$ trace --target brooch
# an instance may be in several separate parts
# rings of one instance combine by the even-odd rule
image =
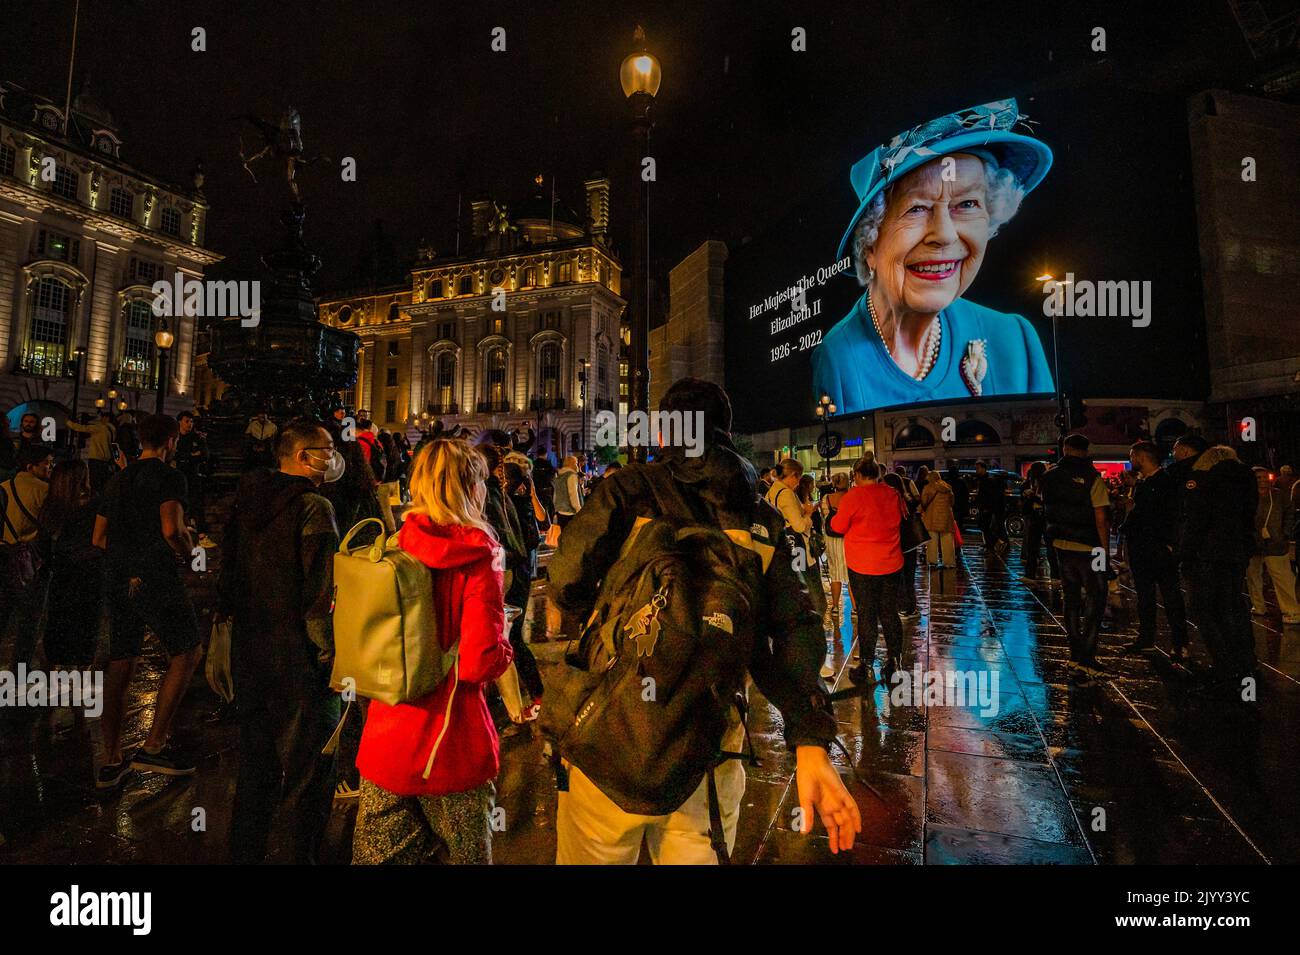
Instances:
[[[964,355],[960,363],[960,372],[963,381],[972,395],[977,397],[982,395],[982,383],[987,374],[988,368],[988,362],[986,354],[986,341],[982,339],[974,339],[967,343]]]

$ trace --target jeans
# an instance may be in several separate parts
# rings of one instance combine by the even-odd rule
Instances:
[[[857,617],[860,654],[865,665],[875,650],[877,639],[877,627],[883,629],[887,651],[890,658],[901,664],[903,648],[902,628],[898,615],[899,589],[901,585],[901,571],[880,575],[861,574],[849,569],[849,581]]]
[[[946,567],[955,566],[955,538],[952,532],[937,532],[931,531],[929,540],[927,544],[927,559],[931,566],[936,565],[941,562]]]
[[[1166,618],[1170,627],[1173,647],[1179,649],[1187,646],[1188,638],[1186,611],[1177,564],[1170,554],[1142,556],[1130,550],[1130,562],[1137,599],[1139,626],[1138,643],[1149,646],[1155,645],[1157,622],[1157,589],[1164,602]]]
[[[915,573],[918,556],[918,551],[914,549],[904,553],[904,563],[899,584],[899,610],[909,615],[915,613],[917,608],[915,581]]]
[[[1263,579],[1266,573],[1271,577],[1273,588],[1284,622],[1297,622],[1300,618],[1300,607],[1296,595],[1296,580],[1287,554],[1274,555],[1256,555],[1251,558],[1248,566],[1247,581],[1252,606],[1256,612],[1263,613],[1266,609],[1263,585]]]
[[[237,864],[259,864],[265,859],[272,820],[278,806],[283,805],[283,818],[291,827],[292,861],[296,864],[314,864],[328,824],[335,786],[335,756],[321,754],[340,718],[339,698],[325,686],[305,697],[283,693],[283,689],[241,682],[236,671],[236,706],[239,724],[239,762],[230,837],[231,861]]]
[[[557,865],[634,865],[638,861],[643,837],[655,865],[715,865],[719,861],[709,839],[710,825],[706,779],[676,812],[661,817],[631,814],[621,809],[575,766],[569,766],[569,791],[559,793],[556,825]],[[745,788],[745,772],[740,760],[729,760],[714,770],[723,832],[729,854],[734,849],[741,802]]]
[[[1045,519],[1041,512],[1035,512],[1031,510],[1026,519],[1026,524],[1022,547],[1022,563],[1024,575],[1033,578],[1038,576],[1042,546],[1045,529]]]
[[[1094,558],[1092,551],[1075,551],[1058,548],[1057,555],[1061,567],[1065,624],[1069,640],[1071,661],[1084,664],[1094,664],[1100,627],[1106,604],[1106,585],[1101,572],[1092,569]]]
[[[1184,565],[1183,572],[1186,579],[1193,616],[1212,659],[1217,675],[1228,680],[1247,675],[1256,665],[1253,630],[1249,618],[1249,604],[1244,592],[1246,567],[1245,563],[1191,560]]]

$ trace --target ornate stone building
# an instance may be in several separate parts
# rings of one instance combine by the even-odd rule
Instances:
[[[549,194],[539,176],[535,194],[513,206],[486,199],[472,202],[469,252],[444,256],[423,248],[409,274],[409,284],[370,291],[321,296],[320,320],[357,333],[363,341],[357,385],[347,396],[349,405],[370,411],[378,426],[417,428],[441,419],[445,427],[530,429],[553,451],[592,450],[596,411],[617,410],[627,399],[620,357],[621,319],[626,303],[619,293],[622,267],[609,246],[609,180],[598,177],[585,182],[586,216],[578,216]]]
[[[154,339],[158,321],[151,312],[153,282],[202,278],[203,270],[223,258],[204,247],[206,205],[198,172],[190,189],[152,177],[121,159],[122,141],[110,115],[81,95],[74,100],[68,121],[60,105],[0,81],[0,406],[14,418],[27,407],[60,420],[71,411],[88,411],[111,390],[130,406],[153,410],[160,363]],[[167,410],[173,413],[190,406],[195,318],[168,319],[175,338],[167,364]],[[71,408],[76,391],[79,408]]]

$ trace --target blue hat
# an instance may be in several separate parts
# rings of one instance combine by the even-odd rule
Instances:
[[[1053,155],[1049,147],[1034,137],[1011,131],[1019,123],[1028,133],[1027,118],[1020,114],[1014,97],[958,111],[922,124],[897,135],[887,144],[878,147],[852,166],[850,179],[860,203],[838,248],[836,259],[842,259],[847,252],[853,231],[872,199],[884,188],[912,170],[941,156],[961,152],[990,153],[1001,167],[1010,169],[1028,193],[1042,180],[1052,164]]]

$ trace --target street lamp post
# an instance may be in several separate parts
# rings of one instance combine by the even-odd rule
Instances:
[[[80,384],[83,372],[83,362],[86,352],[83,347],[78,346],[74,351],[74,386],[71,411],[72,418],[75,422],[78,416]],[[76,440],[74,431],[68,428],[68,439],[70,447],[75,447]]]
[[[815,410],[817,415],[823,422],[824,429],[823,438],[823,456],[825,480],[830,481],[830,460],[826,455],[826,451],[830,446],[830,433],[829,424],[830,418],[838,411],[836,406],[827,395],[822,395]]]
[[[166,319],[164,317],[154,337],[159,354],[159,361],[155,413],[162,414],[164,410],[164,403],[166,387],[167,365],[168,353],[174,342],[174,336],[167,327]]]
[[[1059,355],[1059,341],[1058,318],[1059,308],[1052,308],[1052,316],[1054,377],[1058,407],[1056,422],[1058,428],[1057,457],[1058,462],[1063,458],[1063,442],[1070,429],[1070,417],[1069,410],[1060,376]],[[1055,282],[1057,287],[1071,284],[1071,279],[1055,280],[1052,274],[1046,273],[1036,277],[1036,281],[1044,283],[1044,291],[1047,283]]]
[[[579,358],[580,370],[578,375],[579,385],[579,395],[581,406],[581,426],[582,432],[581,445],[584,467],[589,464],[587,444],[587,388],[588,370],[590,363],[587,358]]]
[[[637,178],[634,189],[633,290],[631,298],[631,351],[629,367],[631,410],[648,412],[648,376],[649,287],[650,277],[647,204],[648,181],[645,177],[642,160],[647,156],[650,131],[653,125],[652,110],[662,77],[659,61],[645,49],[645,31],[639,25],[633,36],[638,48],[624,59],[620,68],[620,84],[632,108],[633,117],[632,126],[637,148]],[[634,461],[646,461],[647,449],[629,447],[629,458]]]

